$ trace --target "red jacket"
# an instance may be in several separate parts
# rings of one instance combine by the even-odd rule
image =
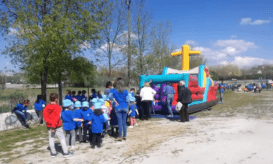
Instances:
[[[61,118],[61,106],[60,106],[57,104],[49,104],[44,108],[43,112],[43,116],[46,123],[47,128],[48,127],[57,128],[61,126],[62,126],[62,122],[60,118]]]

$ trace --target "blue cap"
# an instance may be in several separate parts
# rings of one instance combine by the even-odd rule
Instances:
[[[104,99],[106,101],[110,100],[109,99],[106,95],[102,95],[102,99]]]
[[[66,99],[64,100],[63,101],[63,107],[68,107],[74,104],[73,103],[71,100],[67,99]]]
[[[93,99],[92,100],[92,101],[94,105],[94,109],[101,109],[101,106],[105,104],[105,102],[103,98],[99,99],[95,98]]]
[[[80,108],[81,106],[81,102],[80,101],[76,101],[74,107],[76,108]]]
[[[85,100],[82,104],[82,107],[89,107],[89,103],[86,101]]]

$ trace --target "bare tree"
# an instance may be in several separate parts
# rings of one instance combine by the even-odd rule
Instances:
[[[170,61],[171,63],[171,55],[170,55],[173,50],[173,47],[170,46],[169,36],[171,32],[172,28],[172,26],[170,22],[168,20],[165,25],[163,22],[158,22],[157,25],[152,28],[150,38],[151,38],[150,42],[151,46],[151,48],[149,52],[149,55],[146,60],[148,60],[147,65],[151,72],[156,73],[160,73],[164,67],[165,65],[166,67]]]
[[[151,21],[151,17],[147,10],[146,12],[145,9],[145,4],[146,0],[140,0],[136,2],[136,10],[135,12],[136,14],[133,20],[134,22],[133,28],[133,32],[136,36],[134,40],[133,39],[133,43],[137,50],[137,56],[135,61],[136,66],[136,70],[140,75],[144,74],[144,69],[145,71],[144,65],[145,67],[145,63],[144,56],[146,51],[146,54],[149,47],[149,37],[148,37],[150,30]]]
[[[126,23],[126,9],[124,1],[114,0],[112,0],[112,5],[109,10],[109,14],[106,14],[107,17],[103,18],[108,21],[107,22],[103,27],[100,40],[92,40],[91,47],[96,50],[95,54],[96,60],[101,62],[105,60],[106,58],[106,63],[102,63],[108,66],[108,77],[111,77],[112,69],[120,65],[125,64],[125,59],[122,54],[121,56],[120,49],[124,47],[118,43],[118,40],[123,34]]]

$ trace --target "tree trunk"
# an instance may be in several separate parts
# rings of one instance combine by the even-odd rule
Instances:
[[[47,99],[46,95],[47,97],[47,95],[46,91],[47,93],[47,81],[48,73],[48,69],[49,68],[45,67],[44,72],[41,72],[41,91],[43,99],[46,103]]]
[[[111,75],[111,69],[112,71],[111,66],[111,56],[110,54],[109,60],[108,64],[109,62],[109,69],[108,76],[110,79]]]
[[[59,105],[62,106],[62,84],[61,77],[62,77],[61,73],[59,73],[58,86],[59,102]]]
[[[128,87],[130,86],[131,76],[131,45],[130,41],[131,41],[130,35],[131,29],[131,24],[130,9],[131,9],[130,5],[131,1],[129,1],[128,8]]]

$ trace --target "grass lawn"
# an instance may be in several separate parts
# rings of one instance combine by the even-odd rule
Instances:
[[[258,103],[259,103],[259,101],[256,97],[262,94],[256,93],[248,93],[250,92],[245,93],[239,92],[241,93],[237,93],[230,90],[228,90],[224,92],[224,99],[223,97],[224,104],[217,104],[211,108],[211,111],[209,111],[205,110],[194,114],[193,115],[199,116],[199,117],[211,115],[216,116],[221,116],[221,114],[225,113],[225,115],[229,116],[227,115],[233,116],[233,114],[234,114],[243,107],[254,105]],[[220,97],[220,93],[218,92],[217,96],[218,98]]]

